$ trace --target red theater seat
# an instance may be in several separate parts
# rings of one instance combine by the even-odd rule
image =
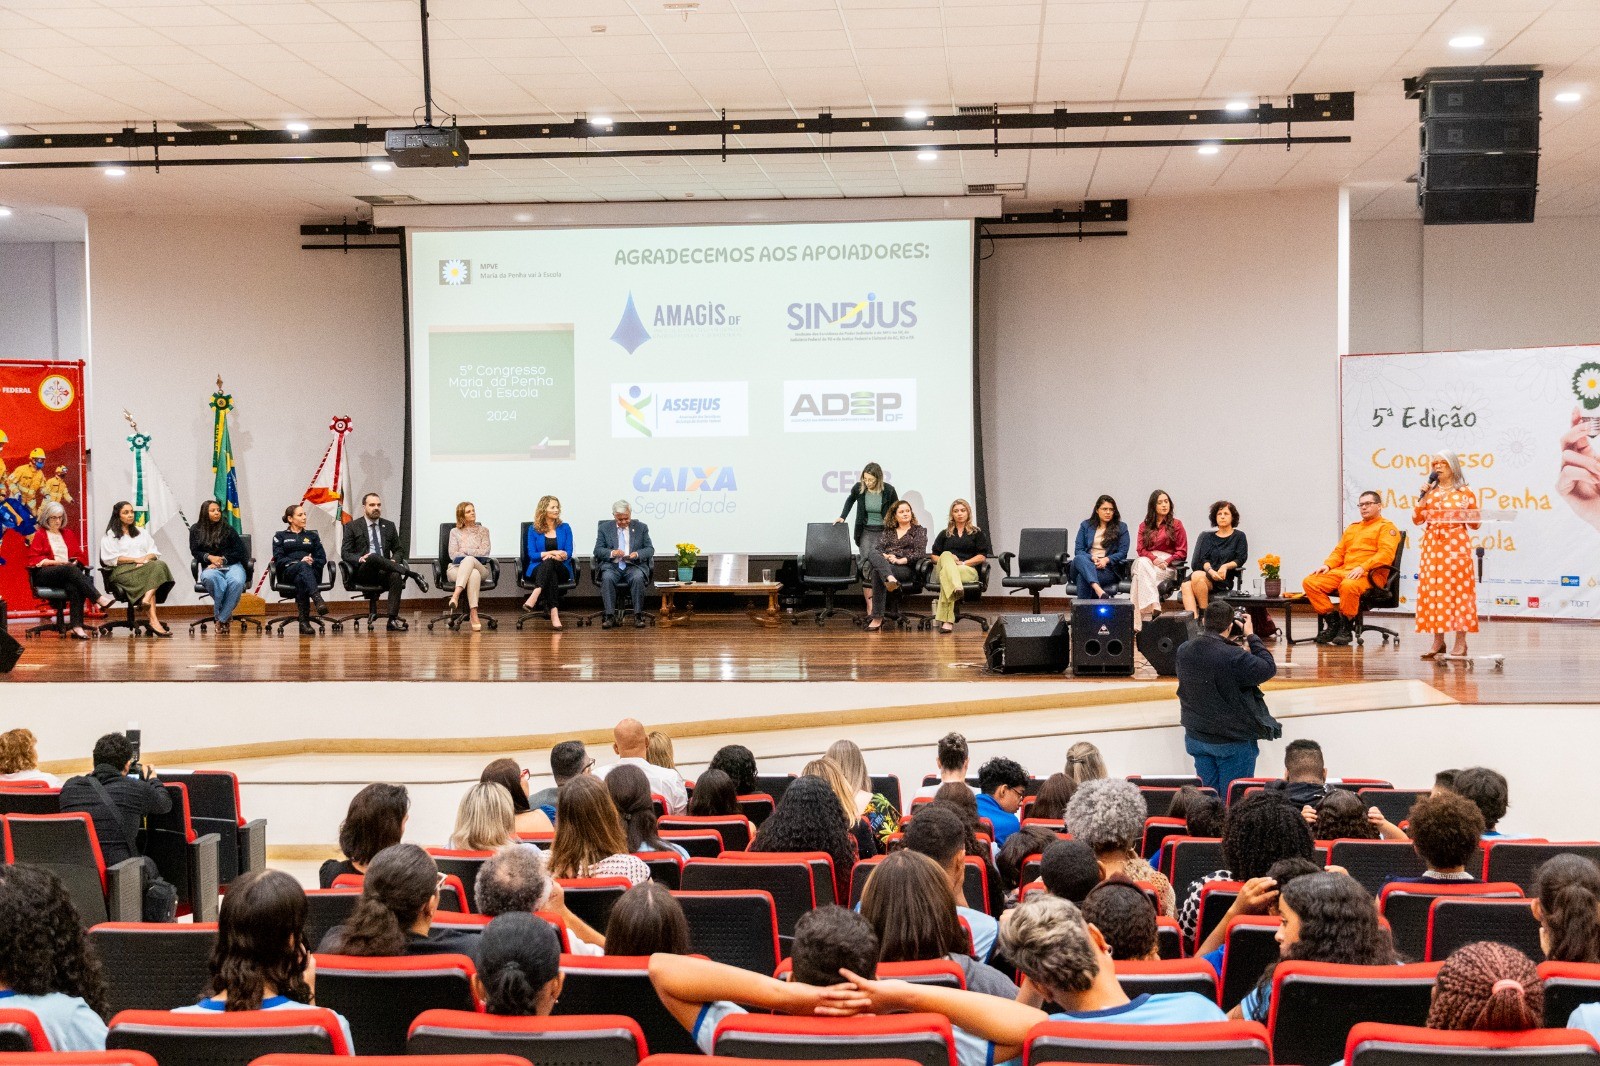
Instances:
[[[1436,1066],[1440,1063],[1504,1066],[1593,1066],[1600,1061],[1600,1048],[1589,1034],[1576,1030],[1537,1030],[1518,1032],[1478,1031],[1443,1031],[1419,1027],[1367,1023],[1356,1026],[1349,1034],[1345,1054],[1346,1066]]]
[[[1522,894],[1518,886],[1509,882],[1484,884],[1436,883],[1392,883],[1384,886],[1379,895],[1379,911],[1389,923],[1396,951],[1406,958],[1424,958],[1427,950],[1428,922],[1433,900],[1437,898],[1520,898]]]
[[[407,1055],[515,1055],[542,1066],[634,1066],[649,1053],[643,1032],[632,1018],[619,1015],[584,1015],[553,1017],[515,1017],[446,1010],[429,1010],[413,1021],[406,1044]]]
[[[1532,911],[1533,901],[1524,899],[1460,898],[1446,896],[1433,899],[1429,913],[1425,958],[1429,961],[1441,961],[1466,944],[1486,940],[1504,943],[1535,959],[1543,956],[1539,936],[1540,926]]]
[[[200,923],[135,923],[102,923],[88,930],[88,939],[100,960],[105,980],[107,1005],[112,1014],[125,1010],[168,1010],[193,1004],[210,979],[209,958],[217,937],[217,925]]]
[[[621,877],[556,879],[563,891],[565,903],[569,910],[593,929],[603,932],[607,925],[611,909],[632,886],[631,880]]]
[[[142,1052],[129,1050],[98,1052],[56,1052],[0,1053],[0,1066],[159,1066],[152,1057]]]
[[[1247,1020],[1171,1025],[1136,1025],[1066,1022],[1043,1022],[1031,1029],[1024,1047],[1023,1066],[1041,1063],[1137,1063],[1146,1066],[1266,1066],[1273,1061],[1266,1026]]]
[[[754,835],[754,830],[750,820],[742,815],[707,816],[672,815],[659,819],[658,826],[663,833],[685,831],[715,831],[720,835],[724,851],[745,851]]]
[[[1273,1055],[1275,1062],[1313,1064],[1334,1063],[1342,1056],[1349,1031],[1362,1021],[1403,1025],[1425,1025],[1433,987],[1439,966],[1435,963],[1366,967],[1286,960],[1275,969],[1268,1026],[1272,1039]]]
[[[726,891],[682,891],[673,893],[684,912],[689,928],[691,951],[723,963],[765,975],[773,972],[781,957],[776,905],[771,894],[763,890],[730,890]]]
[[[1545,1027],[1564,1028],[1577,1006],[1600,1001],[1600,964],[1591,964],[1560,962],[1545,962],[1538,965],[1538,973],[1544,983]]]
[[[449,954],[388,957],[316,955],[316,997],[319,1005],[340,1013],[349,1023],[355,1048],[378,1055],[404,1054],[409,1025],[419,1014],[431,1009],[478,1010],[478,1005],[470,987],[475,968],[470,957]]]
[[[0,1051],[11,1052],[43,1052],[53,1050],[37,1017],[33,1012],[21,1009],[0,1009]]]
[[[1219,992],[1218,975],[1205,960],[1196,958],[1189,959],[1119,960],[1114,963],[1118,983],[1130,998],[1143,994],[1159,994],[1183,992],[1194,992],[1216,1003]]]
[[[137,1050],[148,1054],[163,1066],[245,1066],[262,1056],[277,1053],[322,1056],[352,1054],[334,1011],[319,1006],[293,1010],[180,1013],[161,1011],[124,1011],[109,1022],[107,1050]]]
[[[14,860],[47,869],[61,880],[86,926],[108,921],[138,921],[143,915],[143,891],[140,859],[134,857],[107,868],[90,815],[81,812],[68,814],[6,815]]]
[[[904,1058],[923,1066],[956,1066],[957,1060],[949,1019],[936,1014],[907,1014],[837,1018],[811,1018],[770,1015],[743,1014],[726,1017],[717,1025],[713,1038],[713,1054],[719,1059],[730,1056],[772,1060],[802,1057],[833,1060],[850,1059]]]
[[[604,1015],[622,1008],[637,1022],[648,1048],[694,1055],[698,1050],[689,1034],[661,1003],[649,978],[649,957],[562,955],[559,968],[564,977],[562,992],[553,1013],[560,1017]]]

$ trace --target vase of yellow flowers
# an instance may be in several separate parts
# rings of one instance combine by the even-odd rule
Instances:
[[[678,580],[683,583],[692,583],[694,571],[700,550],[697,546],[690,543],[680,543],[675,546]]]
[[[1282,590],[1282,583],[1280,575],[1281,558],[1274,554],[1268,554],[1258,559],[1258,564],[1263,577],[1264,593],[1267,598],[1281,598]]]

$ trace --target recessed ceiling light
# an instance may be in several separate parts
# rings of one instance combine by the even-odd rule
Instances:
[[[308,124],[303,122],[291,122],[286,124],[286,129],[291,132],[308,132],[310,128]]]
[[[1481,47],[1485,44],[1485,39],[1480,36],[1468,34],[1451,38],[1448,43],[1450,47],[1460,49],[1473,49]]]
[[[531,222],[533,217],[530,213],[519,213],[514,216],[514,220],[521,223]]]
[[[1197,152],[1202,155],[1214,155],[1220,153],[1220,146],[1213,144],[1202,144],[1197,148]]]
[[[1559,103],[1574,103],[1579,102],[1582,98],[1582,94],[1575,91],[1567,91],[1558,93],[1554,96],[1554,100]]]
[[[371,164],[371,170],[375,172],[386,172],[392,170],[392,164],[385,161],[378,161]]]
[[[7,207],[0,206],[0,218],[11,216],[12,210]]]
[[[939,154],[935,149],[924,149],[918,151],[917,156],[918,161],[929,162],[935,161],[939,158]]]
[[[1243,100],[1233,100],[1225,103],[1225,110],[1229,112],[1237,113],[1250,110],[1252,106],[1249,101]]]
[[[127,171],[123,167],[111,166],[103,169],[104,176],[111,178],[120,178],[126,176]]]
[[[0,127],[0,139],[4,139],[9,137],[10,135],[8,130]]]
[[[590,116],[587,121],[592,125],[609,127],[613,125],[613,120],[608,116],[602,115]]]
[[[928,114],[925,110],[917,109],[910,109],[904,112],[904,119],[913,122],[923,122],[928,118]]]
[[[607,32],[607,25],[603,24],[594,24],[590,26],[590,32],[593,34],[603,34]]]

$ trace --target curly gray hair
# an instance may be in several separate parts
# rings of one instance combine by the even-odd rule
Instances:
[[[1081,993],[1090,988],[1099,970],[1099,955],[1080,909],[1070,901],[1043,892],[1031,896],[1012,912],[1008,923],[1001,927],[1000,942],[1005,956],[1019,972],[1053,996],[1066,992]]]
[[[1147,810],[1145,802],[1136,785],[1124,779],[1103,778],[1084,782],[1069,802],[1066,812],[1066,823],[1074,839],[1082,841],[1098,853],[1115,848],[1128,849],[1135,847],[1142,833]]]
[[[538,848],[528,844],[511,844],[500,849],[481,866],[475,882],[475,894],[478,911],[491,917],[506,913],[539,911],[548,902],[550,883],[545,858]]]

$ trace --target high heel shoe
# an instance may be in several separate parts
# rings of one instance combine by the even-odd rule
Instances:
[[[1419,658],[1425,661],[1438,659],[1442,657],[1447,653],[1444,647],[1432,648],[1427,652],[1423,653]]]

